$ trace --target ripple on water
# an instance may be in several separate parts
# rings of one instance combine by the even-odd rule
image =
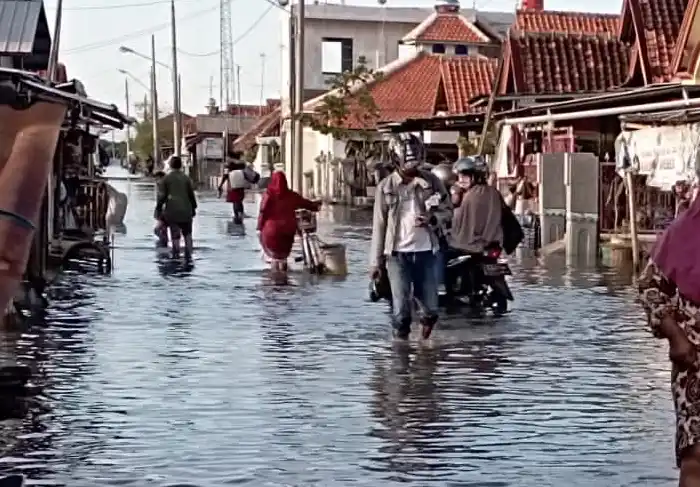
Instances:
[[[591,269],[573,270],[552,259],[541,266],[526,257],[514,264],[515,311],[501,319],[446,316],[431,343],[391,344],[385,305],[368,303],[365,273],[368,232],[362,212],[326,214],[323,238],[346,243],[352,274],[345,280],[315,279],[294,273],[291,287],[272,286],[264,275],[252,218],[246,221],[246,234],[233,234],[227,226],[228,206],[204,194],[195,230],[198,248],[193,267],[173,266],[152,251],[152,187],[132,185],[126,235],[117,236],[116,271],[111,277],[70,275],[55,289],[47,320],[20,336],[5,336],[0,351],[32,365],[43,395],[25,419],[2,423],[0,472],[25,472],[35,485],[206,486],[338,486],[415,485],[500,487],[511,486],[667,486],[672,484],[672,424],[665,349],[644,333],[640,313],[625,288],[625,277]]]

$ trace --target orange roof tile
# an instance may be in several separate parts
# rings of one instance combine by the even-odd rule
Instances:
[[[484,57],[471,56],[467,57],[460,57],[442,58],[441,63],[441,73],[448,105],[448,111],[452,114],[461,114],[470,112],[469,102],[477,96],[490,94],[498,65],[498,60]]]
[[[673,77],[671,66],[676,45],[686,9],[688,5],[688,0],[625,0],[623,7],[623,14],[621,32],[621,39],[629,41],[636,41],[639,46],[639,52],[642,68],[647,84],[657,83],[670,81]],[[637,40],[635,32],[643,32],[643,37]],[[633,24],[635,28],[630,28]]]
[[[457,13],[433,13],[414,29],[401,39],[405,42],[437,42],[460,43],[470,44],[473,43],[488,43],[492,42],[491,38],[484,33],[472,23],[465,18]]]
[[[489,42],[489,39],[471,23],[461,16],[449,14],[436,15],[432,22],[414,39],[421,42],[444,42],[467,43],[478,43]]]
[[[599,92],[622,85],[628,78],[629,71],[630,49],[627,44],[613,37],[589,35],[552,33],[546,34],[511,35],[509,41],[511,68],[516,80],[517,93],[540,94]]]
[[[615,14],[605,14],[581,12],[553,11],[544,11],[529,9],[521,9],[516,12],[516,18],[514,26],[517,30],[528,33],[576,33],[594,35],[605,33],[616,35],[620,24],[620,16]]]
[[[258,121],[246,132],[238,137],[233,144],[234,150],[243,151],[248,150],[256,144],[256,138],[259,137],[270,136],[279,131],[279,126],[281,122],[281,108],[279,107],[271,112],[258,119]]]
[[[452,57],[422,52],[399,68],[389,73],[368,87],[379,113],[374,123],[402,121],[411,118],[423,118],[435,116],[439,90],[443,87],[447,101],[448,112],[454,114],[466,113],[470,111],[468,101],[478,96],[490,94],[497,64],[497,60],[479,56],[456,56]],[[360,111],[353,115],[351,110],[351,114],[346,121],[346,128],[351,129],[369,128]]]

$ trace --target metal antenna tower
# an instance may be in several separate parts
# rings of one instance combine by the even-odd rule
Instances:
[[[232,99],[234,75],[233,40],[231,24],[231,0],[220,0],[220,41],[221,45],[220,58],[220,103],[223,110],[227,113]]]

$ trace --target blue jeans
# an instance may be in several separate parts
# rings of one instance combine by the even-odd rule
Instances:
[[[445,269],[447,262],[447,256],[448,248],[446,242],[440,242],[440,246],[435,254],[435,262],[436,284],[438,287],[445,284]]]
[[[392,292],[393,326],[400,332],[409,331],[412,319],[413,297],[418,303],[422,311],[421,324],[434,325],[438,316],[438,287],[436,271],[436,255],[431,251],[423,251],[419,252],[402,252],[394,253],[388,257],[386,266]]]

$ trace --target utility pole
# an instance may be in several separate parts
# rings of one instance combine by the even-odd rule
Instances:
[[[296,130],[296,125],[294,119],[296,112],[296,20],[293,12],[290,12],[289,19],[289,29],[290,33],[289,42],[289,76],[288,85],[289,93],[289,141],[290,145],[285,155],[285,169],[289,171],[288,179],[291,185],[294,185],[294,180],[295,169],[294,164],[296,140],[295,134]]]
[[[303,112],[304,94],[304,80],[305,64],[304,42],[305,0],[300,0],[297,4],[296,41],[296,63],[295,84],[296,112],[294,121],[295,127],[294,136],[295,140],[294,147],[294,156],[292,163],[294,168],[293,177],[294,181],[293,186],[295,191],[303,195],[303,126],[301,122],[300,117]]]
[[[151,102],[152,106],[151,109],[153,137],[153,152],[152,156],[154,160],[154,167],[159,167],[160,156],[160,152],[158,128],[158,120],[159,116],[158,111],[157,87],[156,72],[155,41],[155,36],[151,35],[151,59],[152,63],[151,70]]]
[[[126,158],[127,168],[128,170],[129,159],[129,155],[131,151],[130,136],[130,126],[127,122],[126,127]],[[125,82],[125,97],[126,109],[125,111],[127,118],[130,118],[130,108],[128,79],[125,75],[124,84]]]
[[[173,95],[173,155],[181,157],[181,142],[182,136],[180,122],[180,109],[179,80],[177,58],[177,41],[176,30],[175,1],[171,0],[171,25],[172,71]]]
[[[236,81],[237,85],[236,89],[237,95],[236,94],[237,102],[237,127],[238,131],[237,136],[240,136],[242,133],[242,121],[241,98],[241,87],[240,76],[241,66],[236,64]]]
[[[265,64],[266,56],[265,52],[260,54],[261,60],[261,70],[260,101],[259,116],[263,116],[264,96],[264,91],[265,69]]]

